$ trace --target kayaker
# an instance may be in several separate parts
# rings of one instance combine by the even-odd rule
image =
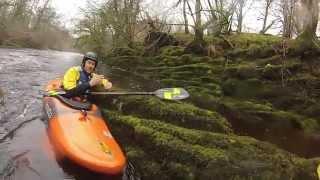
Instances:
[[[98,58],[95,52],[88,52],[84,55],[81,66],[75,66],[68,69],[63,78],[63,87],[66,92],[67,93],[63,96],[69,98],[79,97],[82,97],[89,92],[92,88],[100,86],[104,86],[102,87],[107,90],[111,88],[112,87],[112,83],[107,80],[103,75],[99,75],[95,73],[94,72],[98,64]]]

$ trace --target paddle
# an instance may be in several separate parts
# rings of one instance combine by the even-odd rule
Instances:
[[[169,100],[180,100],[185,99],[189,97],[189,94],[185,89],[181,88],[162,88],[164,89],[159,89],[153,92],[90,92],[89,95],[153,95],[159,98]],[[50,91],[46,93],[46,95],[50,96],[63,95],[67,93],[64,91]]]

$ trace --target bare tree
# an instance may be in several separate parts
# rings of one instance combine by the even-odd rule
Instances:
[[[280,3],[281,20],[282,26],[282,36],[286,38],[292,38],[293,36],[295,24],[294,26],[294,17],[298,0],[281,0]]]
[[[201,17],[201,0],[196,0],[195,7],[196,20],[195,23],[195,41],[198,42],[202,42],[204,41],[203,36],[203,29]]]
[[[141,11],[140,5],[142,0],[114,0],[113,5],[109,6],[106,7],[106,11],[104,12],[107,12],[103,18],[106,23],[113,29],[114,35],[114,45],[119,46],[125,45],[132,46],[135,36],[135,27],[136,29],[138,15]]]
[[[140,8],[141,0],[125,0],[124,3],[125,25],[125,32],[127,35],[128,45],[131,47],[133,44],[135,36],[135,30],[137,23],[137,17],[141,10]]]
[[[34,27],[36,29],[38,28],[42,19],[44,15],[46,10],[48,10],[48,6],[50,2],[50,0],[46,0],[44,3],[43,7],[38,8],[37,11],[38,11],[36,17],[37,15],[36,20]],[[38,2],[40,1],[34,1],[34,3]]]
[[[190,33],[189,29],[189,25],[187,13],[187,5],[188,1],[187,3],[188,0],[178,0],[178,1],[175,5],[174,7],[177,7],[181,4],[183,4],[183,9],[181,10],[183,10],[182,14],[183,12],[184,26],[184,30],[185,34],[189,34]]]
[[[243,20],[244,17],[243,12],[245,5],[246,1],[244,0],[238,0],[238,7],[236,12],[237,16],[237,32],[240,32],[238,33],[242,32],[242,28]]]
[[[246,13],[247,12],[249,11],[253,3],[253,1],[251,0],[236,0],[236,7],[235,11],[237,22],[237,32],[242,32],[243,27],[243,23]]]
[[[8,8],[9,10],[11,6],[12,8],[12,5],[10,1],[1,1],[0,4],[0,24],[2,27],[3,29],[6,23],[7,18],[9,14]]]
[[[187,34],[191,33],[189,31],[189,26],[187,14],[187,9],[186,8],[187,4],[187,0],[183,0],[183,14],[185,27],[184,30],[185,28],[185,33]]]
[[[79,22],[77,29],[77,33],[80,33],[79,43],[77,43],[81,46],[86,44],[85,42],[92,45],[95,43],[94,47],[97,52],[102,52],[106,47],[106,43],[114,47],[129,46],[129,47],[133,46],[136,35],[136,31],[138,16],[141,11],[140,5],[142,0],[110,0],[102,5],[96,4],[92,1],[90,7],[83,11],[84,17]],[[107,42],[106,38],[111,35],[112,43]]]
[[[211,24],[209,24],[208,29],[214,36],[220,35],[222,33],[227,33],[231,31],[231,29],[232,19],[236,9],[236,0],[227,1],[221,0],[214,0],[214,4],[210,1],[212,0],[207,0],[208,5],[211,17],[210,20],[211,20]]]
[[[59,49],[60,45],[64,44],[68,44],[67,39],[71,39],[67,31],[63,28],[62,28],[58,22],[58,17],[55,11],[55,9],[50,6],[50,0],[0,0],[0,43],[17,44],[21,43],[23,46],[37,48],[55,48]],[[37,27],[41,26],[44,28],[33,28],[34,26]]]
[[[261,30],[260,31],[261,34],[265,34],[267,30],[268,31],[270,29],[275,22],[275,20],[274,20],[268,25],[267,25],[269,13],[273,2],[275,1],[273,0],[265,0],[264,3],[265,3],[265,7],[263,15],[263,25]]]
[[[302,0],[301,3],[302,12],[305,12],[302,19],[301,18],[302,21],[297,23],[303,24],[302,27],[303,27],[303,31],[298,37],[298,39],[302,41],[304,45],[308,47],[313,46],[316,41],[316,31],[318,23],[319,17],[319,1],[317,0]]]
[[[26,28],[29,24],[31,19],[27,9],[28,7],[28,0],[15,0],[13,3],[13,5],[11,13],[11,20],[14,21],[18,21],[20,25],[26,26]]]

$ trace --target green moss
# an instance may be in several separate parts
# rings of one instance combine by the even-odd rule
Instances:
[[[276,44],[280,42],[281,42],[282,39],[279,37],[271,35],[264,35],[252,33],[239,33],[241,34],[236,34],[229,37],[228,37],[230,40],[235,46],[236,47],[245,49],[253,46],[266,46]]]
[[[276,52],[273,47],[269,45],[270,46],[261,46],[254,44],[252,46],[251,44],[247,50],[246,55],[246,56],[250,57],[259,58],[264,58],[274,55],[276,55]]]
[[[192,80],[183,80],[167,79],[162,79],[160,82],[165,86],[177,86],[181,87],[190,86],[202,86],[201,81],[195,81],[191,79]],[[171,75],[173,79],[174,78],[179,78],[180,76]]]
[[[173,131],[176,129],[175,126],[163,123],[159,121],[145,120],[137,118],[130,116],[114,116],[109,111],[108,116],[109,121],[119,121],[133,128],[135,135],[139,142],[145,145],[148,150],[152,151],[156,151],[155,154],[158,154],[159,158],[164,158],[161,156],[166,156],[166,158],[173,159],[179,162],[188,162],[194,160],[198,163],[204,162],[211,158],[215,159],[219,159],[224,157],[223,152],[217,149],[211,149],[195,144],[190,144],[172,135],[159,130],[162,127],[170,127],[166,129]],[[181,151],[179,153],[174,151]]]
[[[135,169],[135,173],[136,173],[143,179],[155,179],[158,177],[162,177],[165,179],[169,179],[169,175],[165,175],[164,176],[162,168],[163,169],[161,162],[158,162],[146,153],[143,150],[143,149],[135,145],[133,146],[126,146],[125,149],[126,155],[129,161],[134,165]]]
[[[179,65],[181,66],[169,67],[158,67],[144,68],[147,70],[151,70],[155,71],[162,70],[179,71],[191,71],[195,73],[194,71],[206,72],[210,70],[212,67],[209,65],[205,63],[195,63],[197,64]]]
[[[273,55],[275,56],[270,56],[265,58],[259,59],[256,61],[257,68],[263,68],[268,64],[279,64],[281,61],[281,56],[279,55]]]
[[[260,80],[256,79],[241,80],[235,79],[228,79],[222,83],[222,89],[224,94],[228,96],[230,96],[242,98],[250,98],[254,97],[259,96],[265,92],[265,88]]]
[[[174,56],[163,56],[162,63],[166,65],[167,66],[177,66],[175,65],[179,64],[178,57]]]
[[[245,57],[247,53],[247,49],[235,48],[231,50],[226,53],[228,57],[234,58],[239,57]]]
[[[235,45],[233,49],[227,52],[228,56],[233,58],[240,57],[249,57],[250,60],[256,58],[265,58],[276,54],[275,48],[272,46],[277,45],[281,42],[282,39],[276,36],[245,33],[240,33],[242,34],[237,34],[229,36],[228,38],[233,45]]]
[[[315,132],[319,130],[320,129],[319,122],[315,119],[305,117],[294,113],[282,111],[279,111],[272,114],[276,117],[277,117],[276,119],[282,120],[286,120],[291,121],[294,127],[297,127],[304,130],[304,132]]]
[[[283,78],[281,77],[287,78],[288,74],[287,76],[288,72],[289,72],[294,74],[300,71],[301,71],[302,65],[301,67],[301,62],[298,62],[294,60],[290,61],[285,61],[283,65],[282,64],[276,65],[268,64],[263,67],[262,72],[262,77],[271,80],[280,80]]]
[[[217,87],[214,85],[213,84],[214,88],[208,87],[191,86],[187,86],[186,89],[190,94],[190,99],[198,99],[199,101],[203,101],[203,103],[206,103],[208,99],[208,97],[213,96],[215,97],[213,98],[219,98],[223,96],[223,93],[220,87]],[[210,87],[210,84],[209,85]]]
[[[174,178],[183,179],[195,179],[194,174],[195,168],[192,166],[188,166],[184,164],[179,163],[172,161],[168,161],[167,163],[166,159],[155,159],[149,154],[142,150],[142,148],[135,146],[129,146],[124,149],[129,160],[134,164],[136,172],[137,171],[138,171],[142,179],[157,179],[161,176],[161,179],[170,179]]]
[[[208,64],[204,63],[196,63],[198,64],[184,65],[175,67],[170,70],[181,71],[192,71],[193,73],[200,74],[204,74],[211,70],[211,68]]]
[[[309,73],[311,64],[307,58],[302,63],[299,58],[291,57],[281,58],[280,38],[272,36],[252,34],[238,34],[225,37],[236,47],[232,49],[226,45],[225,54],[219,58],[203,57],[190,54],[183,54],[183,47],[170,46],[161,49],[161,53],[152,57],[124,56],[107,59],[115,65],[125,67],[129,70],[145,74],[156,80],[161,82],[161,86],[180,86],[186,88],[191,95],[187,101],[195,105],[184,103],[163,101],[152,98],[148,99],[137,97],[118,98],[115,103],[107,107],[121,110],[124,114],[133,116],[121,116],[111,119],[113,130],[122,143],[135,147],[128,150],[128,155],[134,159],[148,159],[142,162],[141,168],[146,170],[145,179],[155,179],[159,177],[167,179],[241,179],[314,179],[316,175],[311,173],[317,165],[284,152],[269,144],[260,142],[250,138],[240,137],[232,135],[231,127],[225,118],[235,122],[242,127],[248,128],[252,127],[256,131],[264,130],[270,134],[281,137],[284,133],[293,131],[314,132],[320,128],[317,119],[319,115],[317,86],[319,81],[318,75]],[[214,45],[225,46],[226,41],[220,38],[206,39]],[[211,110],[207,111],[196,107],[200,107]],[[276,49],[280,55],[275,55]],[[186,34],[186,38],[192,37]],[[224,116],[219,115],[217,111]],[[211,133],[217,132],[222,134]]]
[[[251,45],[250,47],[245,49],[237,48],[234,49],[227,52],[227,55],[231,57],[232,58],[239,58],[237,57],[247,58],[247,61],[251,61],[256,59],[259,58],[267,58],[267,57],[276,55],[277,53],[272,46],[265,46],[267,47],[256,45]]]
[[[177,179],[192,180],[197,179],[194,172],[195,172],[194,168],[189,166],[184,165],[186,164],[172,162],[168,162],[167,166],[167,170],[164,171],[164,173],[169,175],[170,179]]]
[[[217,76],[211,76],[212,75],[219,72],[224,70],[221,68],[215,68],[205,63],[199,63],[197,64],[193,64],[177,66],[164,66],[158,67],[144,68],[138,69],[139,72],[146,73],[146,72],[150,74],[154,79],[159,79],[165,87],[166,86],[180,86],[184,87],[189,86],[198,86],[203,87],[202,75],[203,77],[204,75],[204,79],[208,79],[213,80],[213,83],[218,83],[219,80]]]
[[[228,115],[233,115],[240,121],[245,124],[259,124],[259,126],[267,128],[268,127],[275,129],[292,129],[292,130],[296,129],[302,130],[306,132],[313,132],[320,129],[319,123],[314,119],[305,117],[292,112],[281,111],[276,109],[269,104],[261,104],[255,103],[251,101],[240,101],[228,99],[224,99],[226,100],[222,101],[224,113],[228,113]]]
[[[181,43],[186,45],[190,43],[194,40],[194,36],[191,34],[179,33],[175,33],[172,35],[174,35],[176,39],[178,39]]]
[[[157,98],[153,98],[149,97],[148,98],[142,97],[132,97],[123,99],[117,102],[118,106],[121,104],[121,111],[127,114],[135,114],[141,117],[148,118],[157,119],[184,127],[199,129],[204,129],[210,131],[220,132],[225,133],[231,133],[230,125],[225,119],[215,112],[203,110],[196,107],[190,104],[179,102],[181,103],[177,103],[166,101],[162,101]]]
[[[210,59],[208,63],[212,65],[223,65],[227,62],[226,61],[225,57],[219,57],[211,59]]]
[[[201,82],[206,83],[216,83],[216,84],[220,83],[220,79],[217,78],[219,77],[213,76],[209,76],[211,75],[207,76],[201,76],[200,78]]]
[[[180,46],[166,46],[160,49],[160,54],[167,56],[179,56],[183,55],[184,51],[184,48]]]
[[[259,72],[258,72],[256,67],[254,63],[253,65],[252,63],[250,64],[244,64],[228,66],[225,70],[225,72],[224,76],[229,77],[227,78],[233,77],[241,79],[258,78],[259,78]]]
[[[185,54],[181,56],[180,57],[180,61],[184,64],[190,64],[192,62],[192,58],[193,58],[192,54]]]
[[[109,65],[121,67],[127,69],[129,69],[133,67],[137,67],[138,66],[140,61],[139,62],[139,57],[137,56],[116,56],[118,57],[114,57],[108,58],[108,61],[104,61]]]
[[[194,63],[207,63],[211,61],[213,59],[211,57],[205,56],[201,56],[199,57],[194,57],[193,60]]]
[[[113,48],[110,54],[108,55],[116,57],[119,56],[135,56],[139,54],[139,53],[134,50],[134,49],[127,47],[115,47],[117,48]]]
[[[165,71],[161,73],[166,73],[167,72],[169,74],[173,74],[179,77],[180,78],[184,79],[185,78],[190,77],[197,76],[197,75],[190,71],[181,71],[173,72],[169,71]]]
[[[215,36],[209,35],[211,36],[205,36],[204,38],[207,43],[216,45],[220,45],[224,47],[226,47],[225,42],[222,38]]]
[[[310,105],[307,107],[299,110],[303,110],[300,112],[306,115],[309,116],[310,116],[314,118],[316,118],[320,117],[320,106],[316,103],[311,105]]]
[[[163,163],[157,165],[156,171],[167,172],[172,177],[179,177],[186,179],[196,177],[196,179],[225,179],[233,179],[237,178],[242,179],[252,178],[257,179],[262,179],[266,177],[273,179],[293,178],[302,174],[308,174],[308,177],[314,177],[309,172],[301,168],[307,161],[298,158],[293,155],[279,149],[268,143],[260,142],[252,138],[229,135],[225,135],[217,133],[212,133],[205,131],[188,129],[179,127],[156,120],[146,119],[142,119],[131,116],[124,116],[114,112],[109,112],[103,111],[111,123],[116,122],[128,127],[124,129],[126,133],[130,135],[132,143],[140,147],[144,152],[133,153],[134,155],[147,153],[151,158]],[[190,173],[179,173],[180,171]],[[147,164],[144,160],[142,164]]]
[[[294,178],[295,180],[306,179],[317,179],[319,175],[316,171],[317,167],[318,168],[320,160],[319,158],[315,158],[308,160],[308,161],[300,159],[294,159],[294,162],[298,168],[298,172],[296,176]]]

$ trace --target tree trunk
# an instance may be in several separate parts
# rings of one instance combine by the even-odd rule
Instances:
[[[266,1],[266,5],[264,15],[263,22],[263,26],[260,32],[262,34],[264,34],[266,31],[267,23],[269,12],[270,7],[273,0],[266,0],[265,3]]]
[[[196,0],[195,9],[196,13],[194,14],[196,14],[195,31],[195,42],[203,43],[202,42],[204,41],[203,36],[203,30],[201,20],[201,0]]]
[[[203,27],[204,27],[201,22],[201,0],[196,0],[195,7],[195,16],[196,14],[195,21],[195,36],[193,41],[189,44],[187,46],[185,49],[185,52],[188,53],[190,52],[198,54],[205,54],[206,50],[206,44],[204,40]]]
[[[316,37],[316,31],[318,23],[319,15],[319,9],[318,0],[303,0],[302,3],[303,8],[309,10],[309,13],[307,13],[303,23],[303,31],[299,36],[298,38],[305,38],[306,41],[315,39]]]
[[[303,32],[297,37],[296,42],[293,48],[296,54],[300,54],[303,58],[304,59],[308,56],[318,56],[320,52],[319,43],[316,36],[316,31],[318,23],[319,15],[319,0],[303,0],[301,4],[302,8],[305,10],[307,10],[305,14],[302,18],[303,28]]]
[[[113,41],[113,46],[116,47],[118,46],[120,37],[120,33],[118,28],[114,28],[113,37],[112,35],[113,39],[112,37]],[[118,0],[113,0],[113,11],[115,15],[115,19],[117,19],[115,20],[117,23],[117,20],[119,17],[119,9]]]
[[[298,0],[282,0],[282,6],[283,24],[283,37],[288,38],[292,38],[293,34],[293,30],[294,26],[293,17],[294,17],[295,9],[297,1]]]
[[[183,0],[183,14],[184,18],[185,30],[185,34],[189,34],[190,32],[189,31],[189,27],[187,26],[189,26],[187,17],[186,8],[186,0]]]
[[[131,43],[131,38],[133,37],[130,37],[131,34],[130,29],[131,31],[130,26],[131,26],[130,21],[132,13],[130,12],[132,12],[131,5],[131,0],[125,0],[123,1],[124,5],[124,9],[121,11],[123,11],[124,19],[124,28],[123,26],[124,34],[122,35],[126,36],[126,38],[128,41],[129,47]]]
[[[50,0],[46,0],[42,8],[38,10],[40,11],[38,12],[37,16],[37,20],[34,26],[34,29],[40,28],[39,27],[40,24],[45,11],[47,8],[50,2]]]
[[[238,20],[237,18],[238,22],[237,27],[237,32],[240,33],[242,32],[243,16],[243,9],[245,4],[245,0],[239,0],[239,7],[238,11],[239,9],[238,16]]]
[[[210,10],[211,18],[210,17],[211,21],[211,25],[210,30],[213,36],[218,36],[221,32],[222,29],[221,22],[218,22],[222,20],[220,19],[219,19],[217,14],[220,14],[215,12],[220,12],[221,15],[221,10],[219,9],[217,0],[215,2],[216,8],[215,10],[215,6],[214,8],[211,2],[210,1],[212,0],[207,0]]]

